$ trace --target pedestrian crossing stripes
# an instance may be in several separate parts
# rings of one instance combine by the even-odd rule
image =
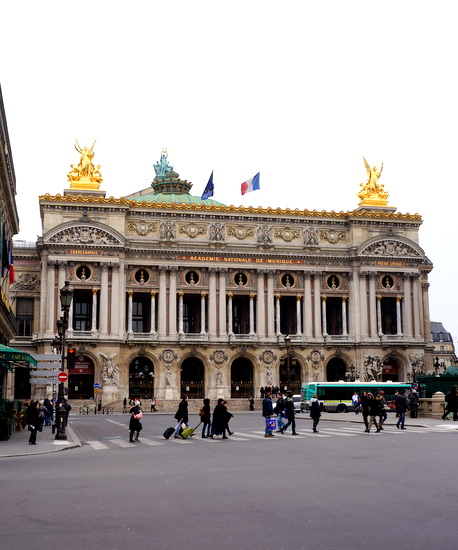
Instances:
[[[375,435],[375,428],[372,427],[370,434],[364,433],[364,425],[354,425],[338,427],[329,427],[319,424],[317,433],[313,433],[310,429],[298,429],[298,435],[294,436],[288,431],[283,434],[275,433],[276,438],[264,438],[264,430],[255,430],[248,432],[238,432],[223,441],[221,437],[209,438],[202,438],[198,433],[186,439],[179,439],[171,438],[167,441],[160,435],[148,437],[140,437],[140,442],[130,442],[122,437],[111,437],[103,438],[103,442],[98,440],[87,441],[86,444],[96,451],[101,451],[113,448],[131,449],[139,446],[158,447],[173,444],[181,445],[212,444],[234,442],[241,443],[259,440],[268,441],[297,440],[339,437],[366,437],[370,435]],[[458,429],[453,431],[450,427],[439,425],[435,427],[409,427],[405,430],[399,430],[393,425],[389,425],[376,437],[391,436],[405,436],[409,434],[424,434],[439,433],[443,434],[458,433]],[[125,428],[124,424],[112,420],[112,424],[118,424]]]

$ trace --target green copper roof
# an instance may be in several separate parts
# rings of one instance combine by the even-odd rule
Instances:
[[[177,204],[183,204],[207,205],[224,206],[223,204],[211,199],[202,200],[200,197],[194,196],[184,193],[156,193],[158,194],[151,193],[128,198],[131,200],[140,203],[144,201],[148,203],[155,202],[159,204],[164,202],[168,204],[176,203]]]

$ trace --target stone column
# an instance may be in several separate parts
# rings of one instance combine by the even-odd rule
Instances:
[[[159,307],[158,316],[158,332],[160,338],[165,338],[167,335],[167,268],[164,266],[159,266],[159,294],[158,303]]]
[[[397,334],[399,336],[403,334],[402,330],[401,313],[401,299],[400,297],[396,297],[396,314]]]
[[[376,296],[375,292],[376,288],[375,283],[375,275],[371,273],[369,276],[369,309],[370,331],[370,338],[377,338],[377,325],[376,302]]]
[[[280,295],[276,293],[275,298],[275,312],[276,328],[276,332],[277,336],[281,335],[280,316]]]
[[[202,291],[201,296],[201,335],[206,334],[206,293]]]
[[[114,336],[119,336],[119,323],[122,307],[118,300],[119,292],[119,275],[120,267],[117,263],[112,266],[112,276],[111,299],[110,307],[111,311],[111,321],[110,334]]]
[[[113,303],[113,309],[117,309],[118,309],[118,337],[124,339],[126,328],[126,308],[127,304],[126,297],[126,275],[125,260],[123,254],[119,259],[119,287],[118,292],[119,300],[119,304],[118,308],[116,308],[116,302]]]
[[[421,340],[423,336],[422,332],[421,313],[420,314],[421,308],[420,279],[420,274],[413,274],[413,303],[414,325],[414,333],[415,339]]]
[[[342,334],[345,336],[349,335],[348,334],[347,325],[347,305],[346,307],[347,301],[347,297],[342,297]]]
[[[267,337],[272,340],[275,336],[275,312],[274,289],[274,280],[275,270],[270,270],[270,268],[267,272]]]
[[[298,336],[302,335],[302,327],[301,308],[302,304],[301,297],[302,296],[298,295],[296,297],[296,312],[297,320],[296,333]]]
[[[219,268],[219,337],[222,341],[227,338],[227,314],[226,299],[227,301],[226,292],[226,276],[227,268]]]
[[[327,331],[327,325],[326,306],[326,302],[327,298],[326,296],[322,296],[322,333],[323,337],[324,337],[328,336]]]
[[[265,293],[264,289],[265,281],[265,270],[259,269],[257,272],[257,323],[256,331],[257,335],[261,340],[265,339],[266,335],[265,312]]]
[[[323,335],[322,336],[321,315],[321,273],[315,271],[313,284],[314,292],[314,335],[315,339],[321,339]]]
[[[383,335],[382,328],[382,323],[381,304],[381,296],[377,296],[376,298],[377,302],[377,320],[378,334],[380,338]]]
[[[404,322],[405,328],[404,332],[406,337],[409,339],[413,338],[412,308],[411,287],[411,282],[410,275],[403,275],[404,289]]]
[[[359,272],[360,306],[360,310],[359,315],[361,322],[361,340],[363,341],[367,340],[369,336],[368,323],[367,293],[367,274],[363,272]]]
[[[40,337],[43,337],[45,333],[47,325],[46,323],[47,313],[47,307],[48,302],[47,298],[47,294],[48,286],[47,288],[48,267],[47,252],[44,251],[44,255],[41,264],[40,296],[39,329]],[[57,331],[57,326],[53,333],[55,334]]]
[[[173,266],[169,268],[169,305],[168,309],[169,317],[169,327],[168,336],[173,339],[177,339],[177,267]]]
[[[183,336],[184,332],[184,327],[183,310],[184,306],[183,301],[184,296],[183,292],[179,292],[178,297],[179,295],[178,310],[178,334]]]
[[[101,337],[106,337],[108,333],[108,264],[102,264],[101,269],[100,301],[99,324]]]
[[[132,325],[133,305],[133,291],[129,289],[128,294],[128,304],[127,327],[128,337],[133,335],[133,329],[132,331],[133,323]]]
[[[227,295],[228,303],[228,308],[227,327],[227,331],[229,336],[231,336],[234,334],[233,331],[233,317],[232,304],[232,300],[233,296],[231,292]]]
[[[53,337],[56,332],[55,305],[55,263],[48,261],[47,266],[47,289],[46,293],[47,297],[46,306],[46,337]]]
[[[429,282],[422,282],[421,285],[422,295],[422,299],[423,329],[425,340],[430,340],[430,335],[431,331],[430,324],[429,296]]]
[[[304,330],[307,341],[313,339],[313,328],[312,305],[311,280],[311,273],[307,272],[304,272]]]
[[[156,328],[156,293],[155,291],[151,291],[151,305],[150,316],[151,320],[150,329],[150,334],[156,335],[155,334],[157,333]]]
[[[210,339],[216,340],[217,334],[217,306],[216,283],[216,268],[209,268],[209,295],[208,300],[209,310],[208,314],[209,334]]]
[[[250,336],[255,334],[254,311],[254,302],[255,294],[250,294],[249,299],[250,299],[249,306],[249,332]]]
[[[92,315],[91,332],[95,333],[96,331],[97,333],[97,295],[98,289],[94,288],[92,290]]]

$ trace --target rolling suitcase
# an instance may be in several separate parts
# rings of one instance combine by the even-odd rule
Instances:
[[[202,423],[201,421],[196,427],[196,428],[192,428],[192,427],[187,428],[181,432],[181,436],[185,439],[191,436],[197,428]]]
[[[165,439],[169,439],[171,435],[175,432],[175,428],[171,427],[167,429],[166,429],[163,435]]]

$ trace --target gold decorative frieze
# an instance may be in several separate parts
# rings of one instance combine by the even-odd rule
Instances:
[[[127,226],[128,232],[136,232],[142,236],[146,236],[148,233],[157,231],[157,224],[152,222],[128,222]]]
[[[288,227],[283,227],[285,228],[274,229],[274,235],[276,238],[280,238],[286,242],[291,242],[291,241],[300,237],[300,232],[296,229],[292,229]]]
[[[205,225],[190,223],[188,224],[180,224],[179,227],[179,233],[181,234],[185,233],[188,237],[193,238],[197,237],[199,235],[205,234],[207,230]]]
[[[239,226],[228,226],[227,231],[227,235],[230,236],[235,236],[237,239],[242,240],[246,238],[246,237],[250,237],[254,236],[254,228],[252,227],[248,227],[241,225],[237,225]]]

